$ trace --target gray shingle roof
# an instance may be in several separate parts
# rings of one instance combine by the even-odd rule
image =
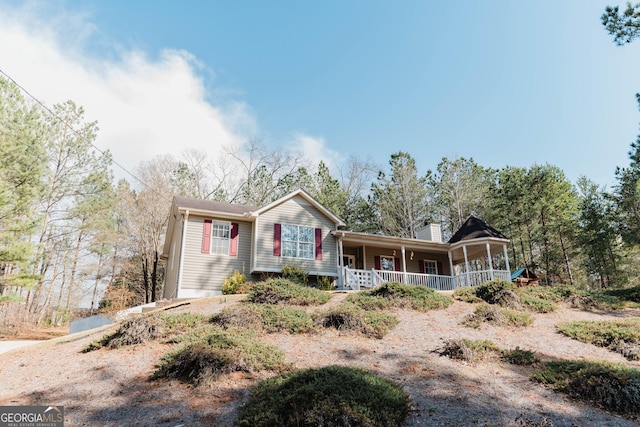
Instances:
[[[185,197],[175,196],[175,200],[178,207],[179,208],[193,209],[214,212],[225,213],[240,215],[252,212],[260,208],[254,206],[212,201],[189,198]]]

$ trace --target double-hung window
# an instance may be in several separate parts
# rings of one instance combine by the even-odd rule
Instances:
[[[227,222],[216,221],[212,221],[211,238],[211,254],[225,255],[229,255],[230,240],[230,236],[231,224]]]
[[[437,275],[438,274],[437,263],[436,261],[432,260],[423,260],[424,266],[424,273],[427,274]]]
[[[282,256],[286,257],[308,259],[314,259],[315,232],[313,227],[282,224],[281,232]]]

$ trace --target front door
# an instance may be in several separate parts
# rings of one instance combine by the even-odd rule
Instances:
[[[355,256],[353,255],[344,255],[342,260],[343,264],[344,267],[348,267],[350,269],[354,269],[355,267]]]

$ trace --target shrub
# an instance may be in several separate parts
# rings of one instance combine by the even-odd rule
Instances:
[[[548,385],[554,389],[565,393],[576,399],[594,403],[604,409],[627,415],[640,415],[640,371],[626,367],[622,365],[604,362],[582,361],[551,361],[545,363],[542,369],[533,374],[533,378],[541,383]]]
[[[372,311],[367,311],[357,306],[348,303],[344,303],[339,306],[323,313],[317,314],[315,318],[315,324],[327,328],[334,328],[341,331],[353,331],[369,337],[381,338],[385,335],[399,323],[398,319],[392,315],[384,313]]]
[[[626,358],[630,360],[640,360],[640,319],[635,318],[607,321],[581,321],[561,323],[556,326],[560,332],[579,341],[602,347],[606,347],[613,351],[621,353]]]
[[[249,303],[247,304],[240,304],[223,309],[222,311],[211,316],[210,322],[226,329],[231,328],[243,328],[255,330],[264,330],[268,332],[277,332],[286,331],[290,333],[300,333],[309,332],[314,329],[313,321],[311,315],[303,310],[285,306],[254,304]]]
[[[556,305],[551,301],[531,296],[526,294],[520,294],[520,298],[522,303],[528,310],[540,313],[547,313],[555,311]]]
[[[512,290],[516,287],[510,282],[503,280],[493,280],[484,283],[476,288],[475,295],[479,298],[491,304],[494,304],[495,295],[500,292],[506,290]]]
[[[304,333],[312,331],[314,327],[312,316],[303,310],[284,306],[277,306],[261,305],[256,307],[262,318],[262,327],[268,332],[276,332],[285,331],[291,333]]]
[[[474,362],[483,359],[487,354],[499,351],[498,347],[494,343],[489,340],[477,340],[460,339],[454,340],[446,341],[444,347],[440,353],[440,355],[449,357],[450,358],[470,362]]]
[[[209,319],[210,323],[214,324],[226,329],[231,328],[239,328],[241,327],[254,330],[258,330],[262,329],[262,317],[260,312],[256,309],[256,305],[252,304],[239,304],[224,308],[219,312],[213,315]]]
[[[108,334],[97,340],[92,342],[83,349],[82,352],[87,352],[106,347],[114,349],[124,346],[139,344],[160,338],[166,338],[170,340],[173,337],[192,329],[198,325],[204,323],[205,317],[201,315],[191,313],[171,314],[162,313],[135,317],[124,322],[115,332]]]
[[[424,287],[401,284],[396,282],[388,282],[374,289],[353,294],[348,296],[347,301],[356,305],[366,310],[382,310],[392,308],[409,308],[421,311],[427,311],[433,309],[446,308],[453,302],[450,297],[438,293],[432,289]]]
[[[284,265],[282,268],[282,278],[303,286],[307,286],[308,282],[308,274],[306,270],[302,267],[296,265],[290,264],[292,265]]]
[[[502,351],[502,360],[514,365],[527,366],[539,362],[533,351],[521,349],[517,346],[515,349]]]
[[[248,296],[248,300],[255,303],[270,304],[314,305],[318,305],[326,303],[331,298],[330,294],[320,290],[299,285],[285,279],[269,279],[263,282],[256,283]]]
[[[114,349],[130,345],[139,344],[162,337],[164,332],[163,321],[157,316],[138,316],[124,322],[115,332],[106,335],[102,338],[87,345],[82,351],[86,353],[95,350],[105,347]]]
[[[527,326],[533,322],[533,318],[527,313],[522,313],[512,310],[500,308],[489,304],[482,304],[476,308],[475,312],[466,317],[463,323],[465,326],[479,328],[483,322],[487,322],[499,325],[519,327]]]
[[[319,276],[318,279],[318,288],[321,290],[327,291],[335,289],[334,288],[333,281],[331,277],[325,276]]]
[[[476,288],[472,287],[465,287],[463,288],[457,288],[453,293],[453,298],[464,302],[473,303],[482,302],[483,300],[476,295]]]
[[[243,273],[241,273],[237,270],[235,270],[232,276],[229,277],[223,280],[222,293],[225,295],[233,294],[237,294],[241,286],[246,283],[246,275]]]
[[[225,330],[219,327],[211,325],[207,327],[200,328],[180,337],[182,344],[163,357],[158,368],[150,377],[155,380],[176,378],[181,381],[195,385],[206,384],[216,379],[221,375],[237,371],[252,372],[266,370],[280,372],[290,369],[290,365],[285,362],[283,353],[275,347],[260,342],[254,332],[244,329],[233,329]]]
[[[409,397],[400,387],[389,380],[365,370],[351,367],[328,366],[322,368],[302,370],[279,376],[264,381],[257,386],[248,402],[239,409],[239,416],[236,423],[240,426],[323,426],[327,427],[350,426],[401,426],[409,413]]]

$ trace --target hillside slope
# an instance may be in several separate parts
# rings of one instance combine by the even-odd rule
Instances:
[[[408,310],[393,311],[401,323],[382,339],[365,338],[332,330],[300,335],[281,333],[263,335],[261,339],[280,348],[297,368],[315,367],[334,364],[359,366],[379,373],[402,385],[412,398],[413,409],[406,426],[469,426],[549,425],[560,426],[636,426],[635,422],[582,403],[575,402],[530,380],[530,368],[513,366],[495,358],[470,364],[439,355],[446,341],[463,338],[490,340],[502,349],[520,348],[534,351],[540,359],[554,358],[569,360],[607,360],[639,369],[640,362],[627,360],[617,353],[576,341],[558,333],[554,325],[560,322],[579,320],[604,320],[625,317],[640,317],[640,311],[597,312],[581,311],[562,305],[553,313],[535,314],[533,324],[523,328],[509,328],[484,325],[478,329],[462,326],[461,321],[475,309],[473,304],[455,301],[449,308],[422,313]],[[178,426],[228,426],[233,424],[237,407],[248,399],[252,386],[269,374],[238,372],[224,377],[211,386],[193,387],[174,381],[149,381],[149,377],[162,357],[173,345],[155,342],[112,350],[105,349],[81,354],[84,346],[106,333],[102,330],[95,333],[54,340],[4,354],[0,359],[0,405],[60,405],[65,407],[65,426],[101,425]],[[213,313],[238,302],[225,302],[222,298],[196,301],[171,310],[175,312]],[[346,294],[337,293],[324,307],[337,304]]]

